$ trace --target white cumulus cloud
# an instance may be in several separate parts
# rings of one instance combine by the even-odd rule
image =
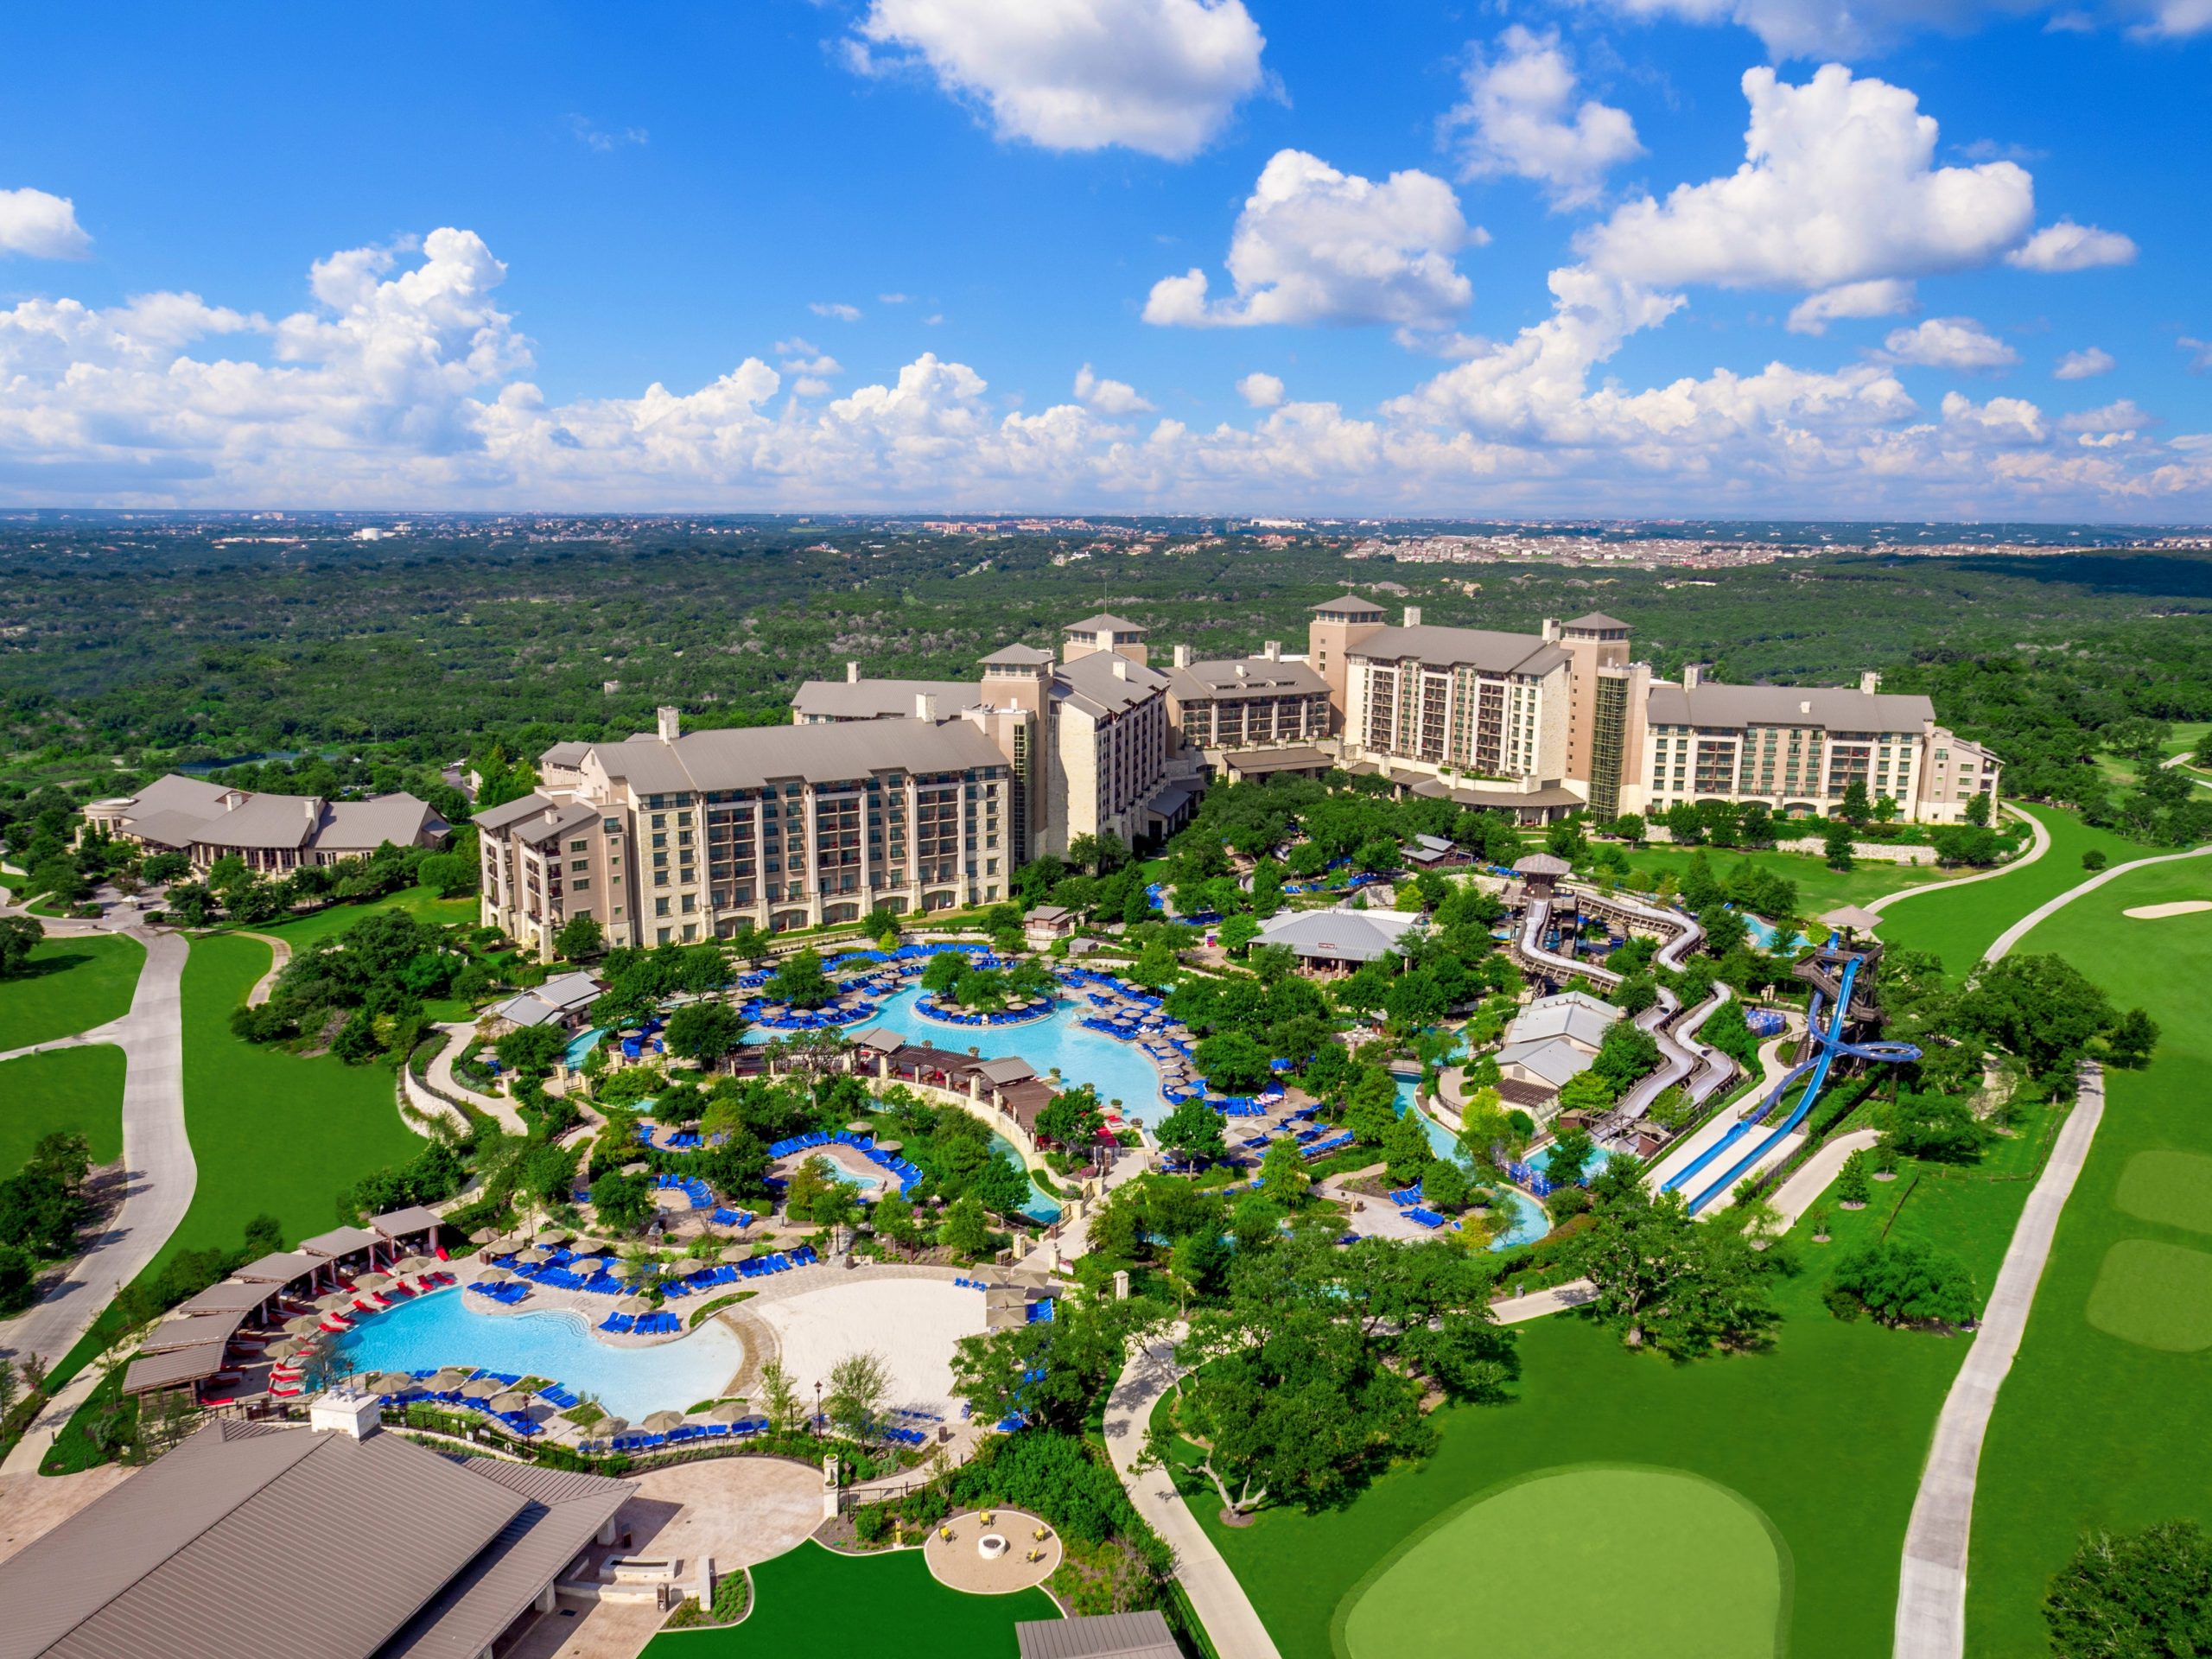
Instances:
[[[2024,244],[2006,256],[2007,263],[2022,269],[2056,273],[2131,264],[2137,256],[2137,245],[2126,235],[2063,219],[2034,233]]]
[[[2157,419],[2130,399],[2121,398],[2100,408],[2071,413],[2061,417],[2059,423],[2062,429],[2076,433],[2102,435],[2122,433],[2132,438],[2136,433],[2157,424]]]
[[[1960,392],[1947,392],[1941,404],[1944,424],[1955,432],[2004,446],[2041,445],[2048,442],[2050,429],[2041,410],[2032,403],[2018,398],[1999,397],[1979,404]]]
[[[1109,416],[1150,411],[1155,407],[1126,382],[1097,377],[1088,362],[1083,365],[1074,379],[1073,394],[1080,403]]]
[[[814,302],[809,303],[809,309],[816,315],[828,319],[848,322],[858,321],[862,315],[858,308],[848,302]]]
[[[1236,381],[1236,390],[1244,401],[1254,409],[1271,409],[1281,404],[1285,393],[1285,384],[1280,378],[1264,372],[1255,371]]]
[[[874,0],[849,43],[849,61],[864,73],[880,73],[903,64],[926,68],[945,92],[986,109],[998,135],[1058,150],[1084,151],[1118,145],[1174,161],[1194,156],[1219,132],[1240,102],[1261,86],[1263,35],[1240,0]]]
[[[1970,317],[1929,318],[1913,327],[1894,329],[1885,339],[1883,356],[1895,362],[1969,372],[1992,372],[2012,366],[2018,361],[2018,353]]]
[[[90,251],[91,238],[77,223],[73,200],[34,188],[0,188],[0,256],[13,255],[50,259],[72,259],[85,257]]]
[[[1664,17],[1705,24],[1734,23],[1754,32],[1774,57],[1862,57],[1923,33],[1961,34],[1984,23],[2040,15],[2051,29],[2088,30],[2113,22],[2137,38],[2180,38],[2212,30],[2212,6],[2204,0],[2104,0],[2086,9],[2075,0],[1855,0],[1847,5],[1834,0],[1602,0],[1609,9],[1623,16],[1644,19]]]
[[[2115,360],[2110,353],[2099,347],[2092,347],[2069,352],[2062,356],[2053,372],[2055,378],[2063,380],[2080,380],[2096,377],[2110,372],[2115,365]]]
[[[1789,332],[1816,336],[1823,334],[1829,321],[1848,319],[1862,319],[1905,314],[1915,308],[1915,286],[1911,281],[1885,278],[1848,283],[1811,295],[1793,308],[1786,321]]]
[[[1447,181],[1411,168],[1378,182],[1339,171],[1306,152],[1284,149],[1268,161],[1236,224],[1226,263],[1235,287],[1235,298],[1209,299],[1209,277],[1200,268],[1154,283],[1143,313],[1145,321],[1163,326],[1244,326],[1258,324],[1395,324],[1414,330],[1441,327],[1471,302],[1472,286],[1453,263],[1458,251],[1476,239]]]
[[[2018,164],[2002,160],[1965,168],[1933,166],[1938,126],[1910,91],[1830,63],[1800,86],[1782,82],[1769,67],[1751,68],[1741,79],[1751,111],[1745,162],[1730,175],[1675,188],[1662,203],[1648,196],[1625,204],[1577,240],[1588,262],[1618,277],[1656,287],[1692,283],[1819,290],[1885,278],[1904,278],[1986,264],[2022,239],[2033,220],[2033,181]]]
[[[1596,199],[1609,168],[1643,152],[1629,114],[1592,98],[1577,100],[1577,76],[1555,29],[1541,35],[1516,24],[1503,33],[1496,55],[1474,57],[1465,73],[1465,99],[1444,118],[1444,131],[1455,139],[1463,178],[1514,175],[1542,182],[1555,207],[1580,206]]]

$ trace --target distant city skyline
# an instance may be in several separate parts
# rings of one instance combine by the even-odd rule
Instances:
[[[16,20],[23,74],[0,114],[0,506],[757,511],[1978,519],[2192,524],[2212,517],[2212,230],[2192,211],[2212,145],[2203,96],[2212,17],[2202,2],[1602,0],[1460,12],[1241,0],[762,0],[619,18],[571,4],[322,17],[248,6],[214,32],[175,12]]]

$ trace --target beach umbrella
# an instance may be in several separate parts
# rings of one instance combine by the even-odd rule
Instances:
[[[652,1304],[645,1298],[634,1295],[620,1298],[615,1305],[615,1311],[627,1314],[643,1313],[652,1311]]]
[[[495,1267],[485,1269],[477,1275],[477,1281],[494,1283],[505,1282],[512,1280],[516,1276],[509,1268]]]
[[[270,1344],[265,1351],[265,1357],[279,1362],[291,1359],[311,1351],[311,1344],[304,1341],[288,1338]]]
[[[535,1236],[535,1242],[541,1245],[556,1245],[568,1240],[573,1236],[569,1230],[556,1226],[547,1226],[539,1229]]]
[[[601,1255],[613,1253],[616,1247],[602,1242],[584,1241],[580,1239],[575,1242],[573,1248],[577,1255]]]
[[[316,1299],[309,1305],[320,1311],[331,1312],[349,1309],[353,1306],[353,1295],[349,1293],[332,1293]]]
[[[283,1327],[288,1335],[297,1338],[305,1338],[321,1332],[322,1329],[321,1321],[312,1315],[301,1315],[287,1320]]]
[[[394,1281],[391,1275],[382,1272],[372,1272],[359,1276],[355,1281],[356,1289],[365,1291],[380,1291],[391,1286]]]
[[[441,1265],[436,1258],[418,1255],[406,1256],[395,1265],[393,1273],[402,1275],[415,1275],[438,1270]]]
[[[533,1247],[520,1250],[515,1259],[525,1265],[534,1266],[542,1264],[550,1259],[550,1252],[545,1249]]]
[[[887,1154],[898,1154],[903,1150],[903,1144],[900,1141],[893,1140],[880,1140],[875,1142],[875,1150]]]
[[[404,1392],[414,1387],[415,1379],[407,1373],[388,1371],[377,1374],[368,1379],[366,1386],[371,1392],[388,1395]]]
[[[459,1391],[464,1398],[474,1400],[487,1400],[503,1391],[505,1385],[488,1378],[474,1378],[462,1384]]]
[[[473,1374],[468,1368],[448,1367],[437,1371],[428,1382],[428,1386],[436,1392],[446,1392],[456,1389]]]
[[[605,1416],[582,1431],[585,1439],[590,1440],[608,1441],[626,1431],[630,1426],[627,1420],[616,1416]]]
[[[711,1408],[706,1414],[711,1421],[726,1424],[736,1422],[747,1415],[747,1402],[741,1398],[721,1402]]]
[[[489,1401],[493,1410],[499,1412],[516,1412],[526,1410],[534,1396],[526,1390],[515,1389],[498,1394]]]
[[[499,1230],[488,1227],[477,1230],[469,1235],[469,1242],[473,1244],[480,1246],[491,1243],[500,1236]]]
[[[683,1414],[668,1409],[650,1414],[639,1426],[650,1433],[667,1433],[683,1426]]]
[[[719,1253],[721,1261],[727,1263],[737,1263],[751,1258],[753,1246],[747,1243],[737,1243],[727,1247]]]
[[[601,1268],[605,1264],[603,1259],[594,1256],[578,1256],[567,1264],[567,1270],[582,1276],[588,1277]]]
[[[855,1135],[866,1135],[872,1134],[874,1127],[873,1123],[864,1120],[857,1120],[849,1123],[846,1127],[849,1133]]]

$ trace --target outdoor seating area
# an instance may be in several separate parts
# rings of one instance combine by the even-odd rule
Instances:
[[[924,1178],[924,1171],[901,1155],[877,1147],[872,1136],[840,1129],[833,1133],[817,1131],[783,1139],[771,1144],[768,1149],[772,1159],[781,1159],[833,1146],[846,1147],[861,1154],[868,1160],[898,1179],[901,1197],[908,1196]]]
[[[716,1203],[715,1193],[706,1182],[696,1178],[663,1173],[656,1177],[654,1185],[658,1191],[680,1191],[689,1200],[692,1210],[711,1209]]]

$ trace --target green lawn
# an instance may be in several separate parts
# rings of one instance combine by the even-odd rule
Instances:
[[[1820,1298],[1835,1255],[1871,1236],[1921,1237],[1961,1253],[1986,1295],[2049,1141],[2053,1117],[2040,1114],[1971,1171],[1948,1171],[1903,1160],[1898,1180],[1877,1184],[1868,1209],[1831,1216],[1832,1243],[1815,1246],[1802,1225],[1786,1246],[1802,1269],[1781,1281],[1777,1300],[1785,1317],[1770,1352],[1682,1365],[1627,1351],[1612,1334],[1575,1319],[1554,1317],[1518,1326],[1523,1370],[1515,1402],[1499,1408],[1446,1408],[1440,1450],[1426,1463],[1389,1473],[1344,1510],[1318,1514],[1268,1510],[1246,1528],[1223,1528],[1211,1489],[1188,1477],[1184,1489],[1288,1659],[1343,1659],[1328,1632],[1357,1599],[1356,1590],[1401,1546],[1474,1494],[1566,1465],[1617,1463],[1681,1471],[1736,1493],[1770,1520],[1794,1567],[1787,1647],[1793,1659],[1859,1659],[1889,1649],[1902,1538],[1937,1409],[1967,1345],[1961,1340],[1836,1321]],[[1520,1648],[1555,1605],[1576,1618],[1611,1573],[1636,1572],[1656,1541],[1643,1530],[1615,1529],[1623,1553],[1594,1567],[1577,1555],[1544,1570],[1526,1549],[1498,1554],[1462,1573],[1463,1605],[1501,1608],[1509,1596],[1531,1610],[1511,1639]],[[1592,1640],[1580,1652],[1669,1652],[1627,1642]]]
[[[753,1606],[746,1618],[734,1626],[664,1633],[653,1638],[644,1651],[653,1659],[836,1659],[861,1651],[895,1652],[902,1659],[1016,1659],[1015,1623],[1054,1618],[1058,1609],[1046,1592],[1033,1589],[1007,1596],[976,1596],[950,1590],[931,1576],[918,1548],[861,1556],[841,1555],[810,1541],[753,1568]]]
[[[2205,1158],[2212,1156],[2212,1119],[2203,1109],[2203,1080],[2212,1056],[2212,912],[2146,921],[2122,916],[2127,907],[2212,897],[2212,858],[2159,866],[2127,874],[2071,905],[2030,934],[2021,948],[2063,952],[2124,1006],[2144,1005],[2163,1026],[2164,1040],[2147,1071],[2107,1074],[2107,1107],[2082,1175],[2063,1214],[2019,1355],[1997,1404],[1981,1460],[1968,1580],[1969,1653],[2008,1656],[2043,1649],[2038,1605],[2048,1583],[2088,1529],[2131,1529],[2176,1516],[2212,1524],[2212,1256],[2206,1240]]]
[[[1885,908],[1880,938],[1885,944],[1934,951],[1955,977],[1965,975],[2004,929],[2044,903],[2090,877],[2081,859],[2091,849],[2103,852],[2114,865],[2158,852],[2083,823],[2076,814],[2050,806],[2012,804],[2041,822],[2050,833],[2051,847],[2042,859],[1991,880],[1936,893],[1900,899]]]
[[[46,939],[33,948],[29,975],[0,982],[0,1052],[86,1031],[126,1014],[146,955],[137,941],[114,934]]]
[[[448,899],[427,887],[416,887],[365,903],[338,905],[292,920],[255,927],[250,931],[287,939],[296,952],[346,930],[367,915],[381,910],[400,909],[424,922],[440,925],[456,922],[474,925],[479,915],[478,901],[472,896]]]
[[[0,1177],[19,1171],[37,1140],[55,1130],[79,1132],[87,1136],[95,1164],[111,1163],[121,1155],[121,1104],[125,1068],[121,1049],[99,1044],[29,1056],[0,1065]]]
[[[1649,847],[1630,854],[1631,886],[1649,890],[1664,872],[1679,877],[1699,851],[1703,850],[1713,871],[1723,879],[1745,860],[1796,883],[1799,890],[1800,915],[1812,917],[1843,904],[1862,904],[1882,894],[1942,880],[1959,873],[1932,866],[1907,866],[1863,861],[1848,873],[1832,870],[1819,855],[1710,848],[1702,848]]]
[[[182,979],[183,1082],[188,1125],[198,1170],[195,1193],[185,1217],[149,1274],[180,1249],[238,1246],[245,1221],[264,1211],[278,1217],[288,1243],[337,1225],[336,1199],[342,1188],[374,1168],[410,1159],[423,1145],[398,1116],[394,1072],[382,1066],[349,1067],[329,1057],[308,1059],[240,1040],[229,1030],[228,1017],[270,963],[270,949],[258,941],[233,935],[194,939]],[[64,1362],[73,1369],[116,1333],[108,1315]]]
[[[1510,1564],[1537,1561],[1581,1593],[1547,1599],[1535,1617],[1516,1620],[1511,1646],[1517,1659],[1575,1659],[1592,1654],[1635,1654],[1641,1659],[1770,1659],[1787,1649],[1789,1573],[1787,1550],[1764,1516],[1734,1492],[1674,1471],[1617,1466],[1585,1466],[1541,1473],[1465,1501],[1356,1589],[1338,1617],[1335,1637],[1351,1659],[1456,1659],[1466,1650],[1470,1585]]]

